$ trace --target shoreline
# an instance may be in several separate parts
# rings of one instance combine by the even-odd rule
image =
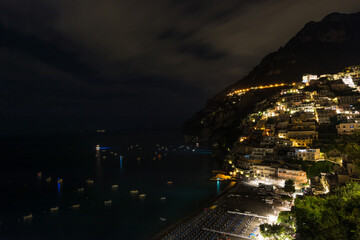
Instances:
[[[239,181],[230,181],[230,182],[227,187],[223,190],[222,190],[220,194],[212,197],[210,199],[204,200],[204,203],[200,205],[197,209],[183,217],[166,227],[162,230],[154,235],[154,236],[149,239],[153,240],[158,240],[163,238],[177,226],[180,224],[189,220],[201,212],[204,208],[209,207],[214,204],[217,200],[221,199],[226,193],[237,186],[242,183]]]

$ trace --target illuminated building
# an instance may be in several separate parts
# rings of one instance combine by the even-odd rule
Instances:
[[[307,137],[294,137],[289,139],[292,141],[293,145],[293,147],[302,147],[311,146],[313,142],[313,138]]]
[[[305,148],[306,149],[296,148],[292,150],[294,151],[290,151],[286,154],[290,157],[294,157],[300,160],[305,161],[316,161],[320,159],[321,159],[321,155],[320,150],[319,148],[315,149]]]
[[[340,124],[336,126],[338,134],[341,135],[349,135],[353,134],[360,129],[360,123],[353,122],[355,123],[340,123]]]
[[[276,168],[268,167],[270,166],[258,165],[253,165],[252,168],[253,172],[255,177],[265,177],[265,178],[273,176],[274,178],[276,175]]]
[[[345,84],[352,88],[355,88],[356,87],[351,76],[347,76],[342,79],[344,83]]]
[[[318,139],[318,132],[313,130],[308,130],[302,131],[304,130],[301,130],[297,131],[287,131],[286,136],[285,138],[290,140],[293,142],[293,146],[296,147],[303,147],[310,146],[313,142],[313,140]]]
[[[231,176],[226,175],[222,173],[218,173],[215,177],[215,179],[222,181],[230,180],[231,178]]]
[[[281,148],[286,148],[291,147],[293,146],[293,142],[291,140],[287,139],[279,139],[276,143],[276,147]]]
[[[293,170],[282,168],[278,168],[278,174],[277,172],[278,178],[286,180],[290,179],[294,181],[294,182],[298,184],[303,183],[307,183],[308,181],[306,174],[307,173],[301,170]]]
[[[309,74],[305,74],[304,76],[303,74],[302,81],[303,83],[307,84],[312,80],[317,80],[318,78],[318,76],[316,75]]]
[[[286,138],[287,136],[287,130],[279,130],[278,135],[279,138]]]
[[[265,156],[269,154],[273,154],[274,152],[274,148],[265,148],[259,147],[261,148],[252,148],[252,153],[251,151],[250,157],[254,158],[258,158],[261,159]]]

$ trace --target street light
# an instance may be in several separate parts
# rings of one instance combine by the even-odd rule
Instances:
[[[269,215],[268,219],[269,223],[275,223],[277,221],[277,217],[274,215]]]

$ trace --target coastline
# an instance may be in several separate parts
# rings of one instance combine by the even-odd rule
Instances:
[[[161,239],[174,229],[174,228],[180,224],[189,220],[194,217],[201,212],[204,208],[209,207],[215,203],[217,201],[224,197],[224,195],[230,191],[232,189],[241,184],[240,182],[236,181],[230,181],[228,185],[225,189],[222,190],[220,194],[212,197],[204,201],[196,210],[181,218],[162,230],[154,235],[154,236],[149,239],[153,240],[157,240]]]

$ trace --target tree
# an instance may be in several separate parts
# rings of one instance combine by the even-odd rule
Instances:
[[[325,240],[330,239],[360,239],[360,185],[357,183],[351,183],[344,187],[337,189],[334,194],[323,196],[307,196],[301,199],[297,198],[293,209],[296,219],[296,230],[298,235],[303,239]]]
[[[328,173],[333,171],[333,163],[327,161],[323,161],[321,162],[310,163],[312,164],[312,166],[304,165],[308,163],[306,162],[304,162],[303,169],[306,171],[307,175],[308,178],[312,178],[321,174],[319,173]]]
[[[280,224],[271,224],[265,223],[260,225],[260,231],[261,235],[265,238],[268,238],[278,240],[292,239],[291,235],[292,231],[292,230],[284,225]]]
[[[294,227],[294,219],[295,217],[293,212],[291,211],[281,211],[278,216],[277,222],[280,224],[285,224],[290,226],[288,227]]]
[[[289,179],[285,181],[285,184],[284,191],[290,194],[290,195],[294,193],[295,191],[295,185],[293,180]]]
[[[350,158],[357,169],[360,170],[360,147],[358,143],[354,142],[349,142],[345,147],[345,153],[348,154],[349,158]]]
[[[327,151],[326,154],[326,155],[328,158],[341,156],[341,152],[336,148],[333,148],[333,147]]]

